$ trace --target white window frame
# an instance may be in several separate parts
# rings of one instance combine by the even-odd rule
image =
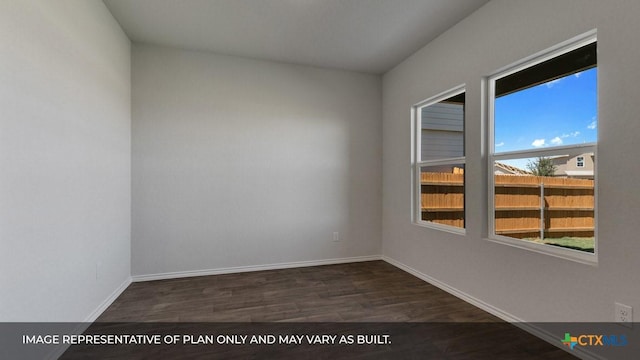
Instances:
[[[488,165],[487,169],[488,183],[488,235],[487,240],[502,244],[578,262],[593,265],[597,265],[598,253],[597,228],[597,187],[597,170],[594,163],[594,253],[537,243],[501,235],[495,233],[495,188],[494,165],[495,161],[523,158],[549,157],[561,154],[574,156],[586,153],[596,153],[597,147],[597,142],[574,145],[549,147],[496,153],[495,148],[495,124],[494,120],[495,82],[500,79],[579,48],[597,42],[596,30],[594,30],[540,52],[504,68],[485,78],[486,87],[487,123]]]
[[[413,134],[412,139],[413,146],[412,157],[413,186],[412,207],[412,220],[414,224],[457,234],[466,234],[466,205],[465,208],[465,227],[459,227],[436,223],[422,220],[421,197],[421,168],[427,166],[450,165],[465,165],[465,156],[422,161],[422,130],[422,113],[420,109],[437,103],[452,97],[466,92],[466,85],[462,84],[451,89],[431,97],[412,106],[412,130]],[[467,132],[463,130],[463,145],[464,151],[466,154],[466,142],[464,138]],[[466,129],[466,110],[464,113],[463,129]],[[464,196],[466,200],[466,185],[464,188]]]

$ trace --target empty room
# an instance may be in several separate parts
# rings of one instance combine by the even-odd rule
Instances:
[[[632,310],[640,308],[640,236],[634,230],[640,216],[638,141],[639,130],[640,1],[628,0],[0,0],[0,359],[152,358],[225,358],[629,359],[640,354],[640,335]]]

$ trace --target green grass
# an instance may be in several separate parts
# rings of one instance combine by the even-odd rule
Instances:
[[[534,239],[525,239],[531,241],[541,243],[567,248],[589,252],[593,253],[595,245],[594,237],[563,237],[561,238],[546,238],[542,240],[538,238]]]

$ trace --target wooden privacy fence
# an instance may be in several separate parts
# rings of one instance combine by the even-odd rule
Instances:
[[[530,176],[495,175],[495,233],[518,238],[544,238],[569,236],[594,237],[594,180]],[[464,227],[464,197],[463,174],[443,173],[421,173],[421,198],[422,220],[460,227]]]

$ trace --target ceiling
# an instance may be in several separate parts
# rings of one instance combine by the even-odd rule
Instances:
[[[384,73],[490,0],[179,0],[103,0],[106,5],[132,41],[195,50],[211,51],[215,53],[314,66],[380,74]]]

